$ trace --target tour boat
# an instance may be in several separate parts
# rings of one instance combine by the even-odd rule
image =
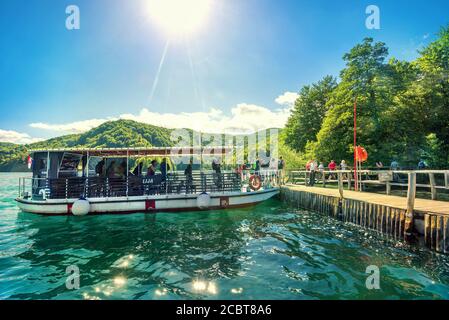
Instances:
[[[32,170],[32,178],[20,178],[19,195],[16,200],[20,209],[25,212],[47,215],[79,215],[169,211],[174,212],[234,208],[254,205],[271,198],[279,193],[280,174],[277,170],[266,169],[248,170],[242,168],[225,171],[217,170],[204,170],[206,166],[204,158],[219,157],[229,153],[229,148],[223,147],[216,148],[190,147],[186,148],[144,148],[66,149],[36,150],[30,151],[29,164]],[[181,156],[185,159],[196,159],[200,164],[191,164],[190,171],[184,170],[189,160],[176,166],[182,171],[169,170],[163,173],[146,173],[143,165],[136,167],[136,163],[148,162],[152,159],[166,158],[169,164],[173,158]]]

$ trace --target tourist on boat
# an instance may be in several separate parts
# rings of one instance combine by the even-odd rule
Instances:
[[[156,172],[157,162],[156,160],[152,160],[150,166],[148,168],[147,172],[147,176],[155,176]]]
[[[215,172],[214,177],[215,175],[215,183],[218,188],[221,189],[222,185],[221,168],[219,161],[216,159],[214,159],[212,163],[212,168]]]
[[[99,162],[98,163],[95,168],[95,173],[99,176],[104,176],[104,168],[106,163],[106,159],[104,158]]]
[[[109,178],[114,178],[116,169],[116,162],[114,161],[112,161],[108,167],[106,171],[106,176]]]
[[[140,162],[135,168],[132,173],[135,176],[140,176],[142,175],[143,163],[144,162]]]
[[[167,171],[171,170],[170,169],[170,167],[168,163],[166,158],[163,158],[163,159],[160,165],[160,169],[162,176],[162,181],[165,181],[167,176]]]
[[[116,171],[116,175],[118,178],[122,178],[122,179],[126,178],[127,168],[127,163],[126,161],[122,161],[122,163],[118,166]]]
[[[192,192],[193,178],[193,174],[192,176],[193,170],[193,160],[190,160],[190,161],[185,170],[184,173],[186,177],[186,193],[188,193]]]
[[[255,172],[256,173],[254,174],[259,175],[260,169],[260,159],[258,158],[255,163],[255,168],[254,166]]]

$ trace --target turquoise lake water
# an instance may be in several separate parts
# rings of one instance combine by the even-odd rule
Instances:
[[[276,199],[250,209],[205,212],[117,215],[77,217],[45,217],[19,212],[14,202],[18,189],[19,174],[0,174],[0,299],[449,299],[449,258],[423,249],[409,248],[377,234],[312,213],[292,210]],[[367,290],[365,283],[367,277],[366,268],[371,265],[378,266],[380,271],[380,290]],[[80,288],[73,290],[66,289],[67,269],[70,265],[78,267],[80,272]]]

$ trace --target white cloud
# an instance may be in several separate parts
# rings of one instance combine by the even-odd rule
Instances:
[[[128,114],[120,116],[121,119],[127,119],[163,127],[176,129],[183,128],[187,128],[199,131],[211,133],[248,133],[263,129],[284,126],[289,116],[289,110],[285,109],[281,109],[273,111],[267,108],[251,104],[242,103],[233,108],[230,115],[225,114],[222,110],[213,108],[206,112],[184,113],[175,114],[171,113],[162,113],[152,112],[146,108],[142,109],[138,115]]]
[[[275,102],[280,105],[292,107],[299,96],[297,93],[286,91],[288,92],[286,92],[275,99]]]
[[[131,120],[162,127],[175,129],[186,128],[209,133],[251,133],[260,130],[270,128],[283,128],[290,114],[291,108],[299,95],[291,92],[286,92],[274,101],[283,107],[274,111],[265,107],[252,104],[240,103],[230,110],[230,113],[226,113],[217,108],[212,108],[207,111],[187,113],[164,113],[154,112],[145,107],[137,114],[123,114],[118,116],[105,119],[94,119],[62,124],[34,123],[30,124],[31,127],[62,134],[73,133],[82,133],[98,126],[107,121],[122,119]]]
[[[115,120],[111,118],[112,119],[92,119],[88,120],[80,121],[64,124],[58,124],[36,123],[32,123],[29,125],[33,128],[64,133],[82,133],[87,131],[100,125],[109,120]]]
[[[8,130],[4,130],[0,129],[0,142],[6,142],[18,144],[27,144],[41,141],[44,139],[37,138],[33,138],[29,135],[25,133],[21,133],[14,131]]]

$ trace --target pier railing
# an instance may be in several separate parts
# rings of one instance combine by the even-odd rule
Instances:
[[[421,188],[429,192],[432,200],[436,200],[438,196],[438,190],[449,190],[449,170],[360,170],[357,175],[358,187],[358,191],[365,191],[371,186],[380,186],[384,188],[386,194],[390,196],[393,187],[410,188]],[[355,188],[356,177],[353,170],[317,170],[313,175],[310,171],[304,170],[293,170],[288,173],[288,182],[292,184],[304,185],[309,186],[324,187],[333,185],[350,190]],[[410,186],[411,182],[414,185]]]

